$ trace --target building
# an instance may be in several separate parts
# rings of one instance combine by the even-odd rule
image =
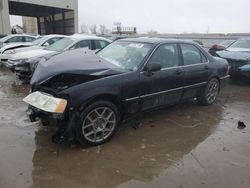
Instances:
[[[37,19],[33,17],[27,17],[23,16],[22,19],[23,25],[23,29],[25,33],[38,33],[38,26]]]
[[[0,34],[10,34],[11,32],[10,20],[9,15],[16,15],[23,16],[32,17],[36,18],[37,25],[37,29],[39,34],[50,34],[55,33],[60,34],[64,34],[68,35],[73,33],[78,32],[78,0],[0,0]]]
[[[118,27],[113,27],[112,32],[112,34],[118,34],[123,35],[121,34],[130,35],[137,34],[137,30],[136,27],[124,27],[116,26]]]

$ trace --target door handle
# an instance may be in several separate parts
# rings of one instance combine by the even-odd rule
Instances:
[[[205,65],[204,67],[207,71],[208,69],[208,65]]]
[[[180,75],[182,72],[182,70],[178,69],[174,72],[178,75]]]

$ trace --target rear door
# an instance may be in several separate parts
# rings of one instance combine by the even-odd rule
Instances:
[[[182,67],[179,66],[179,59],[180,61],[179,54],[178,45],[173,43],[169,44],[163,44],[158,47],[155,51],[150,59],[147,64],[155,63],[161,65],[161,70],[153,73],[152,75],[148,75],[141,72],[140,76],[141,90],[140,98],[142,104],[141,109],[144,110],[169,104],[173,104],[179,102],[183,91],[182,89],[183,83],[183,72]]]
[[[208,80],[209,73],[208,68],[209,70],[209,63],[207,57],[203,54],[201,50],[194,45],[192,44],[180,44],[181,54],[182,54],[184,77],[184,90],[183,99],[195,97],[204,89]]]

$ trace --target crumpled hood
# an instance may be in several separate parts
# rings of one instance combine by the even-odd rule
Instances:
[[[62,53],[58,55],[52,57],[48,60],[41,60],[35,70],[30,83],[31,85],[35,84],[40,83],[54,76],[64,73],[72,74],[89,75],[94,75],[101,76],[119,74],[119,73],[126,72],[126,70],[122,69],[115,65],[101,58],[92,51],[83,49],[78,49],[76,50],[70,50]]]
[[[28,42],[24,43],[11,43],[4,46],[0,49],[0,52],[3,52],[7,50],[12,49],[19,47],[22,47],[31,46],[32,43]]]
[[[34,50],[25,51],[21,52],[11,55],[9,59],[12,60],[25,59],[29,59],[29,58],[42,56],[50,53],[53,53],[53,51],[51,51],[43,49],[32,49]]]
[[[20,53],[21,52],[33,50],[38,49],[43,49],[45,48],[37,45],[34,46],[30,46],[18,48],[15,49],[15,53]]]
[[[250,49],[236,48],[228,48],[225,50],[216,52],[218,56],[226,59],[232,59],[242,61],[250,61]]]

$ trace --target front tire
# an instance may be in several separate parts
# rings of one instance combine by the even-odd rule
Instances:
[[[85,144],[94,146],[102,144],[110,140],[114,135],[120,122],[120,115],[118,110],[116,106],[112,103],[108,101],[104,100],[100,100],[91,104],[81,112],[80,118],[79,122],[77,126],[76,133],[77,140],[82,144],[84,145]]]
[[[214,103],[219,93],[220,84],[218,80],[219,79],[214,78],[212,79],[207,83],[206,87],[201,96],[197,98],[198,102],[202,105],[210,105]]]

